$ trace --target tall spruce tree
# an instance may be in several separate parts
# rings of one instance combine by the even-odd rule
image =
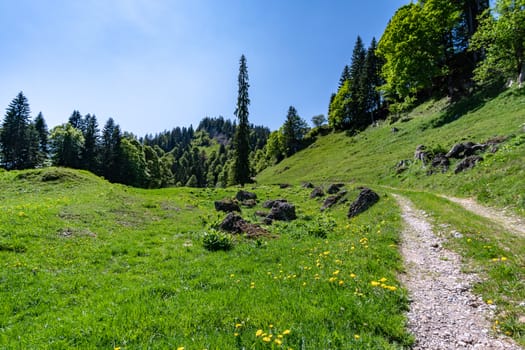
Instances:
[[[294,106],[290,106],[287,115],[286,120],[284,124],[282,129],[283,135],[284,151],[286,156],[290,156],[294,154],[301,149],[303,139],[308,129],[306,122],[299,116]]]
[[[32,166],[30,159],[33,157],[29,153],[33,151],[30,140],[34,133],[30,132],[30,107],[27,99],[21,91],[13,101],[12,101],[7,109],[0,133],[0,140],[3,166],[7,169],[23,169]]]
[[[98,174],[100,170],[99,163],[99,151],[100,147],[98,123],[95,115],[87,114],[84,119],[84,129],[83,133],[84,137],[84,145],[82,151],[82,166],[83,168],[92,172]]]
[[[102,134],[102,173],[105,178],[113,182],[118,182],[121,178],[119,160],[121,133],[119,125],[116,124],[112,118],[109,118],[104,127]]]
[[[49,154],[48,143],[48,128],[43,115],[41,111],[35,119],[33,123],[35,129],[37,133],[38,141],[38,153],[37,158],[38,156],[37,165],[35,166],[43,166],[47,159]]]
[[[240,63],[238,79],[238,95],[235,113],[239,123],[236,130],[234,140],[234,145],[235,151],[233,171],[233,181],[237,184],[243,185],[250,182],[250,175],[251,175],[249,159],[250,150],[249,143],[249,137],[250,131],[248,119],[249,113],[248,108],[250,101],[248,93],[249,83],[248,74],[245,55],[242,55],[240,59]]]

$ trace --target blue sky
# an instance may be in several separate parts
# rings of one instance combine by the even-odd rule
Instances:
[[[110,116],[124,129],[140,136],[182,126],[196,125],[204,116],[232,118],[236,103],[238,66],[241,53],[246,55],[250,82],[250,122],[276,129],[283,124],[289,106],[294,105],[301,117],[310,122],[312,115],[326,114],[330,94],[335,91],[343,66],[349,63],[357,35],[361,35],[367,46],[374,35],[378,40],[395,10],[409,1],[397,0],[355,1],[351,0],[48,0],[0,0],[0,108],[4,110],[19,91],[23,91],[30,103],[33,116],[42,111],[49,127],[66,122],[73,110],[96,115],[101,127]]]

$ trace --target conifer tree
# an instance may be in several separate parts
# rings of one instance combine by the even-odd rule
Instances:
[[[112,118],[109,118],[104,127],[102,135],[102,173],[109,181],[116,182],[120,180],[119,154],[120,150],[121,134],[120,127],[116,124]]]
[[[49,151],[48,144],[48,128],[43,115],[41,111],[35,119],[33,124],[35,129],[37,133],[38,141],[38,161],[37,166],[42,166],[48,158]]]
[[[299,116],[295,107],[291,106],[290,105],[287,115],[285,123],[283,125],[283,139],[285,155],[290,156],[294,154],[301,149],[301,143],[308,128],[306,122]]]
[[[30,137],[32,136],[29,130],[30,122],[30,109],[28,101],[23,92],[19,92],[16,98],[12,101],[7,109],[0,133],[0,140],[3,166],[7,169],[23,169],[28,167],[31,149],[30,148]]]
[[[249,113],[248,108],[250,101],[248,93],[249,83],[248,74],[245,55],[241,55],[238,79],[238,95],[235,113],[239,123],[236,130],[234,140],[234,145],[235,151],[233,171],[233,180],[235,184],[243,185],[250,182],[250,170],[249,155],[250,151],[249,144],[249,134],[250,132],[248,119]]]
[[[98,123],[95,115],[86,114],[83,124],[85,125],[83,133],[84,137],[84,145],[82,151],[82,167],[98,175],[100,170],[99,165],[99,151],[100,147],[99,142],[99,134]]]

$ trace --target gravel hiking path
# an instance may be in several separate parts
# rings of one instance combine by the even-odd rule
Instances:
[[[459,198],[447,196],[441,196],[444,198],[461,205],[467,210],[486,218],[499,224],[509,231],[522,236],[525,236],[525,219],[517,217],[516,215],[510,215],[502,211],[481,205],[471,198]]]
[[[416,340],[413,349],[443,350],[456,349],[478,349],[482,350],[499,349],[522,349],[510,339],[492,336],[489,318],[493,315],[491,309],[482,299],[471,292],[472,285],[477,279],[477,275],[461,273],[461,259],[459,255],[443,248],[443,239],[434,235],[431,225],[426,218],[427,214],[414,208],[413,204],[405,197],[393,194],[402,210],[402,216],[405,222],[405,228],[402,234],[401,252],[404,259],[406,271],[399,277],[408,290],[411,302],[408,314],[408,328],[414,335]]]

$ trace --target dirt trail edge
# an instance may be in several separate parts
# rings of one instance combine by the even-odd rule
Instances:
[[[472,212],[478,215],[489,219],[501,225],[506,229],[516,234],[525,236],[525,220],[520,218],[515,215],[511,215],[507,214],[502,211],[498,210],[488,207],[482,205],[478,203],[473,199],[467,198],[459,198],[447,196],[442,195],[442,197],[461,205],[467,210]]]
[[[411,299],[410,310],[408,314],[408,328],[414,335],[416,339],[413,349],[430,349],[434,350],[457,349],[522,349],[509,338],[495,338],[490,332],[491,325],[488,319],[491,315],[491,310],[482,300],[471,292],[471,287],[478,277],[472,274],[465,274],[461,272],[461,258],[456,254],[441,247],[444,240],[434,235],[431,224],[425,219],[425,213],[415,209],[410,201],[405,197],[393,194],[401,209],[405,225],[402,237],[401,252],[405,261],[406,273],[399,277],[408,290]]]

